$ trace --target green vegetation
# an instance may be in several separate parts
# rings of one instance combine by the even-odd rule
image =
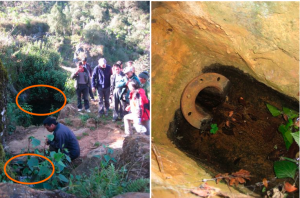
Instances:
[[[33,116],[24,112],[19,109],[15,103],[10,102],[10,103],[7,104],[7,111],[8,127],[8,133],[11,134],[16,130],[16,126],[30,127],[28,126],[30,126],[32,122],[31,121]],[[32,106],[27,104],[28,103],[23,103],[22,106],[23,109],[27,111],[32,112]]]
[[[211,132],[211,134],[215,134],[218,130],[217,124],[211,124],[210,134]]]
[[[278,129],[278,130],[283,136],[287,151],[293,142],[293,136],[297,137],[295,136],[298,134],[292,134],[296,131],[298,131],[298,126],[294,124],[294,123],[293,119],[298,118],[299,118],[299,116],[298,112],[295,111],[285,107],[284,106],[282,111],[273,106],[269,104],[266,104],[266,105],[268,109],[274,117],[281,115],[283,116],[286,121],[286,124],[281,124]]]
[[[68,193],[75,194],[76,196],[85,198],[88,197],[111,197],[128,192],[149,192],[149,179],[145,179],[143,178],[132,181],[127,181],[127,169],[124,167],[117,169],[113,163],[117,161],[109,155],[114,154],[112,149],[108,148],[108,154],[102,157],[98,156],[95,157],[102,158],[100,167],[96,167],[89,176],[85,175],[78,175],[74,178],[72,174],[67,191]],[[80,188],[77,187],[80,186]]]

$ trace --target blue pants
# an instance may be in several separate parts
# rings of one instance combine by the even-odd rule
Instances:
[[[104,114],[104,106],[106,110],[106,112],[108,112],[109,108],[109,101],[110,91],[110,87],[104,89],[100,87],[98,87],[99,101],[99,114]]]

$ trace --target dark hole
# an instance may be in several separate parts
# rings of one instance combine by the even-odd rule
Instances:
[[[220,79],[220,77],[218,77],[217,80],[218,82]]]
[[[225,96],[222,95],[219,91],[219,90],[213,87],[207,87],[198,93],[195,103],[202,108],[203,108],[209,111],[213,108],[221,104],[225,101]]]
[[[189,112],[188,115],[189,116],[193,113]]]

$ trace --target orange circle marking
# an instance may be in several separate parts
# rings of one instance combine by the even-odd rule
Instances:
[[[4,172],[7,177],[11,180],[17,183],[28,185],[38,184],[46,181],[51,178],[55,171],[55,168],[53,162],[46,157],[38,154],[28,153],[23,154],[17,155],[11,158],[5,163],[4,168]],[[10,161],[18,157],[25,156],[27,155],[31,155],[44,158],[45,159],[48,161],[49,161],[53,168],[53,170],[50,176],[43,180],[36,182],[32,182],[30,183],[18,181],[12,178],[8,175],[6,171],[6,167]]]
[[[45,116],[54,114],[62,110],[65,105],[66,105],[67,99],[64,93],[59,89],[53,86],[47,85],[33,85],[28,87],[27,87],[23,89],[17,94],[16,99],[16,103],[18,107],[19,108],[24,112],[32,115],[39,116]],[[41,114],[35,113],[30,112],[25,110],[19,105],[18,100],[19,95],[24,91],[31,88],[35,88],[33,87],[47,87],[52,88],[60,92],[64,97],[64,102],[63,106],[59,109],[53,112]]]

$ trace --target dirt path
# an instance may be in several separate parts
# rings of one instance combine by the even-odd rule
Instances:
[[[85,158],[91,150],[95,149],[102,145],[108,146],[114,149],[122,149],[123,141],[124,139],[123,134],[124,132],[122,128],[123,123],[120,121],[112,122],[112,112],[110,109],[108,117],[103,117],[98,120],[99,123],[88,123],[96,117],[98,109],[98,102],[90,102],[90,108],[92,112],[88,114],[86,112],[82,112],[78,113],[75,104],[71,104],[71,107],[76,110],[74,114],[70,114],[63,118],[58,121],[66,125],[73,131],[76,136],[78,140],[80,145],[81,153],[80,157]],[[32,136],[41,141],[40,145],[35,148],[42,150],[44,149],[44,142],[48,134],[51,134],[42,126],[30,126],[29,128],[17,127],[16,132],[6,138],[6,142],[5,149],[9,152],[14,155],[21,153],[22,149],[27,152],[28,146],[28,138]],[[30,151],[33,151],[35,149],[30,146]]]

